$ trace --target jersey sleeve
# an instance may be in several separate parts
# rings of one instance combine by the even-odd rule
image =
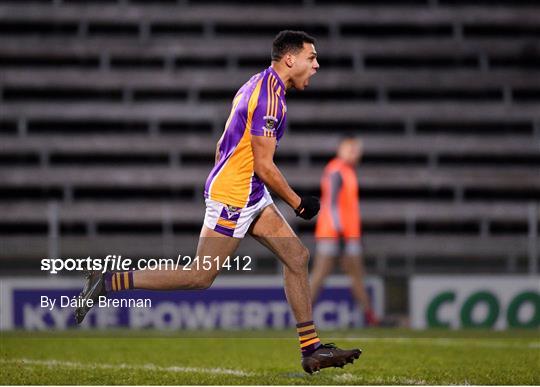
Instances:
[[[257,136],[276,137],[280,125],[282,124],[284,111],[282,102],[275,88],[276,82],[277,82],[273,76],[268,76],[262,83],[257,105],[255,109],[252,117],[251,134]]]

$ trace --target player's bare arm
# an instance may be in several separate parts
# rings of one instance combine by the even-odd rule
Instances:
[[[276,147],[276,139],[269,137],[253,136],[251,141],[252,145],[254,161],[254,171],[267,186],[283,200],[295,210],[296,215],[308,220],[316,216],[320,208],[320,203],[318,198],[310,196],[301,197],[294,192],[287,182],[285,178],[274,162],[273,159]]]
[[[281,172],[274,162],[273,159],[276,147],[276,139],[270,137],[252,136],[252,145],[254,161],[254,170],[257,175],[270,189],[290,206],[294,209],[299,208],[301,201],[300,195],[299,197],[290,186]]]
[[[219,161],[220,159],[220,154],[221,138],[216,145],[215,158],[215,163],[216,165]]]

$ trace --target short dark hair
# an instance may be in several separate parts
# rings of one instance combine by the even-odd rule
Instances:
[[[341,135],[339,139],[339,144],[340,144],[347,141],[358,141],[359,139],[354,133],[351,129],[350,131],[346,131],[343,133]]]
[[[275,38],[272,45],[271,57],[272,61],[279,61],[286,54],[290,52],[295,54],[302,50],[304,43],[308,43],[315,44],[316,42],[315,38],[302,31],[283,30],[278,33]]]

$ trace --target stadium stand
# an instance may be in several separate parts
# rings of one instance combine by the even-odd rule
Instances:
[[[0,259],[3,269],[13,272],[29,271],[38,260],[50,254],[61,256],[97,256],[113,253],[136,257],[193,253],[203,214],[202,185],[212,164],[215,144],[220,135],[235,91],[250,75],[268,66],[270,41],[280,29],[303,29],[317,36],[321,70],[306,93],[289,92],[288,132],[277,153],[278,162],[293,186],[305,193],[318,193],[320,173],[343,133],[354,131],[364,140],[365,158],[359,169],[367,265],[370,272],[390,277],[422,272],[526,272],[537,267],[539,255],[540,181],[540,5],[533,1],[424,0],[396,1],[235,1],[228,5],[215,1],[144,1],[2,0],[0,4]],[[277,261],[250,241],[240,251],[257,251],[259,272],[277,272]],[[288,211],[284,212],[311,248],[313,224],[298,222]]]

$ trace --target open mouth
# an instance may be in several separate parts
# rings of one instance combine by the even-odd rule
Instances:
[[[316,73],[311,74],[308,78],[307,76],[307,78],[304,82],[304,87],[305,87],[309,86],[310,78]]]

